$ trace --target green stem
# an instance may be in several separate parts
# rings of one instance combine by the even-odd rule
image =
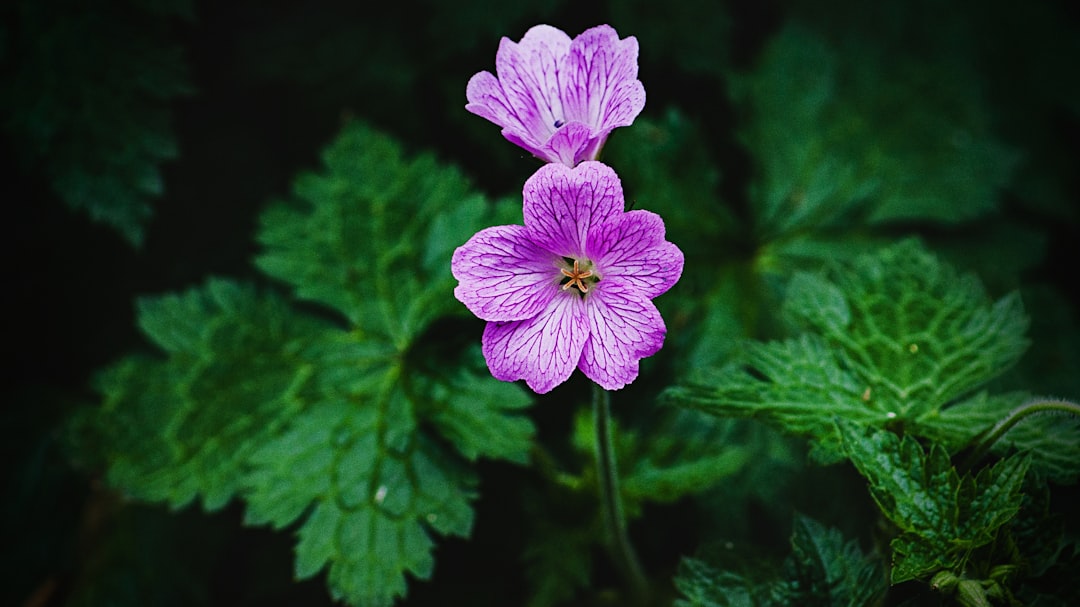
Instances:
[[[980,460],[999,439],[1027,416],[1038,413],[1051,412],[1067,413],[1080,417],[1080,405],[1063,399],[1035,399],[1024,403],[1012,411],[992,428],[983,434],[976,447],[960,469],[965,470],[969,469]]]
[[[635,604],[643,605],[647,603],[649,591],[647,582],[627,533],[627,526],[620,493],[614,450],[611,422],[609,393],[598,385],[594,384],[593,391],[593,416],[596,435],[596,457],[600,494],[612,557],[633,596]]]

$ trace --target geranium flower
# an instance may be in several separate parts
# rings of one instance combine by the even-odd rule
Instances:
[[[533,390],[543,394],[569,378],[575,367],[605,389],[618,389],[633,381],[638,375],[640,359],[656,353],[662,345],[667,328],[651,299],[667,291],[680,277],[684,261],[683,253],[665,238],[664,221],[654,213],[643,210],[625,212],[621,184],[613,169],[599,162],[587,161],[574,168],[549,163],[536,172],[524,185],[524,225],[495,226],[480,231],[454,252],[451,271],[459,282],[454,295],[487,324],[482,339],[482,352],[494,377],[507,381],[524,379]]]
[[[585,160],[595,160],[610,132],[617,127],[630,125],[644,107],[646,91],[637,77],[638,42],[633,36],[620,40],[613,27],[602,25],[587,30],[572,40],[563,31],[548,25],[537,25],[528,30],[518,44],[502,37],[496,59],[496,76],[486,71],[475,74],[467,85],[467,110],[501,126],[504,137],[546,162],[560,162],[571,167]]]

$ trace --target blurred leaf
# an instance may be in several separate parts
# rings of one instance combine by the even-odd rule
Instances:
[[[753,583],[734,573],[720,570],[699,559],[686,558],[680,563],[679,572],[673,583],[682,597],[674,602],[675,607],[764,607],[769,604],[761,591],[755,588]]]
[[[707,146],[699,124],[685,116],[676,109],[668,108],[660,119],[638,118],[632,127],[617,131],[605,149],[605,161],[618,168],[628,203],[636,209],[645,209],[658,213],[664,220],[667,239],[679,246],[687,256],[687,272],[694,271],[695,261],[716,260],[718,243],[723,244],[724,235],[735,229],[735,218],[719,196],[720,171]]]
[[[901,439],[893,433],[846,421],[839,421],[838,426],[842,436],[845,452],[870,484],[871,494],[885,516],[899,528],[901,534],[891,542],[893,549],[891,583],[895,584],[911,579],[926,579],[941,570],[964,573],[973,550],[992,543],[998,535],[998,530],[1012,519],[1020,509],[1022,496],[1020,492],[1028,466],[1028,459],[1020,456],[1010,457],[980,471],[976,477],[966,474],[962,476],[953,468],[946,450],[934,443],[927,452],[910,435]]]
[[[876,52],[874,46],[852,41],[840,49],[809,29],[791,24],[782,29],[769,43],[753,71],[733,76],[732,95],[742,118],[741,138],[759,164],[750,197],[758,212],[758,228],[767,241],[804,232],[858,225],[913,220],[953,223],[976,217],[995,207],[999,189],[1006,184],[1017,159],[1016,153],[993,138],[977,79],[960,64],[921,62]]]
[[[766,454],[760,452],[769,445],[752,443],[739,426],[694,411],[668,410],[644,431],[634,432],[623,430],[618,433],[621,485],[625,506],[632,515],[646,502],[672,502],[686,496],[704,492],[730,480],[752,464],[765,465]]]
[[[667,238],[682,250],[686,258],[683,274],[669,297],[660,298],[656,302],[669,328],[666,350],[698,362],[704,357],[717,360],[726,356],[732,335],[742,336],[746,330],[740,323],[753,305],[746,295],[755,281],[740,269],[734,236],[738,231],[738,221],[720,197],[720,171],[698,122],[669,107],[658,120],[640,116],[633,126],[616,132],[604,149],[605,161],[618,169],[629,206],[652,211],[663,217]]]
[[[151,200],[164,193],[160,164],[177,156],[176,142],[170,127],[169,102],[190,92],[187,69],[179,48],[169,43],[171,20],[192,15],[190,3],[185,0],[156,3],[147,1],[134,12],[128,2],[103,2],[90,7],[65,0],[25,1],[16,7],[18,25],[10,43],[18,63],[6,66],[11,80],[0,92],[5,129],[14,137],[23,162],[45,173],[59,197],[71,208],[88,213],[92,219],[117,229],[132,245],[142,244],[144,225],[152,213]]]
[[[864,555],[856,541],[846,541],[839,531],[828,528],[806,517],[797,514],[791,541],[792,553],[785,561],[780,580],[763,583],[752,581],[736,573],[718,570],[698,559],[684,559],[674,583],[684,598],[675,602],[676,607],[805,607],[831,607],[842,605],[853,607],[870,607],[878,604],[886,588],[877,560]]]
[[[784,572],[786,580],[773,589],[773,598],[781,604],[791,605],[822,606],[848,605],[852,607],[876,605],[886,588],[877,559],[864,555],[856,540],[847,541],[838,530],[825,527],[810,518],[796,515],[792,540],[792,554],[785,564]]]
[[[618,0],[611,3],[612,21],[623,35],[636,35],[643,50],[641,61],[647,65],[663,60],[665,64],[675,63],[688,72],[700,72],[719,77],[730,63],[729,52],[731,21],[726,4],[704,0],[697,0],[667,4],[638,0]]]
[[[595,548],[602,542],[604,532],[598,512],[592,506],[596,503],[580,494],[572,495],[564,488],[557,488],[554,495],[549,497],[550,503],[546,503],[537,495],[527,495],[523,497],[525,516],[529,530],[523,556],[530,588],[528,607],[551,607],[564,604],[589,586],[592,575]]]

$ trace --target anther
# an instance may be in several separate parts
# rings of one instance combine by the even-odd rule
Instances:
[[[562,274],[569,278],[569,281],[562,285],[562,290],[567,290],[574,285],[579,289],[581,293],[587,293],[589,289],[589,284],[583,280],[593,276],[593,270],[581,270],[579,261],[574,259],[574,266],[572,272],[562,267],[561,270]]]

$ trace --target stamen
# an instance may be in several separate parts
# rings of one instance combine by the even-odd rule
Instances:
[[[585,279],[593,276],[593,272],[591,269],[583,270],[580,269],[580,262],[574,259],[574,266],[572,272],[562,267],[560,270],[564,276],[571,279],[561,286],[563,291],[568,290],[571,286],[576,286],[583,294],[588,292],[589,286]]]

